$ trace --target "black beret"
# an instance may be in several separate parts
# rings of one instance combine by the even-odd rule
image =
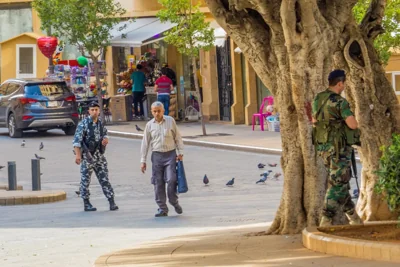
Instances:
[[[330,81],[336,78],[342,77],[346,78],[346,75],[344,70],[337,69],[333,71],[329,74],[328,79]]]
[[[93,103],[92,101],[89,105],[89,108],[98,107],[100,107],[98,103],[93,101]]]

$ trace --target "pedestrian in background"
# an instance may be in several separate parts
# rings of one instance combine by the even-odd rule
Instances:
[[[153,151],[151,156],[152,166],[152,173],[151,182],[154,186],[156,204],[160,207],[155,215],[157,217],[168,216],[168,207],[166,203],[166,198],[168,194],[169,203],[173,206],[178,214],[182,214],[183,210],[178,201],[177,188],[176,161],[183,159],[183,141],[176,124],[175,120],[171,117],[164,114],[164,107],[161,102],[157,101],[151,105],[151,111],[154,118],[147,123],[144,132],[141,148],[141,170],[144,174],[146,170],[146,161],[149,148]],[[166,192],[166,184],[167,186],[167,195]]]
[[[143,118],[144,115],[143,100],[145,92],[145,87],[146,79],[145,75],[143,71],[143,66],[139,63],[136,67],[137,70],[132,73],[131,75],[132,85],[132,89],[133,103],[135,111],[135,117],[141,119],[139,118]]]
[[[154,88],[157,93],[157,100],[163,104],[164,110],[164,115],[168,115],[169,113],[170,95],[173,90],[174,90],[173,83],[171,79],[167,77],[167,68],[162,68],[161,70],[162,76],[156,80]]]

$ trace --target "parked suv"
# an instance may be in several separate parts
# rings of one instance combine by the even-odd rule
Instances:
[[[0,85],[0,127],[8,127],[10,137],[15,138],[21,137],[24,130],[36,130],[40,132],[44,132],[50,129],[60,128],[68,135],[74,135],[78,121],[77,105],[75,96],[66,85],[65,81],[54,80],[45,78],[46,79],[11,79],[6,81]]]

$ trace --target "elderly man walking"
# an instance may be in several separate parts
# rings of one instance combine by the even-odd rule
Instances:
[[[156,203],[160,207],[154,217],[161,217],[168,216],[168,207],[166,203],[166,196],[168,195],[169,202],[175,209],[175,211],[180,215],[183,211],[178,201],[177,191],[176,160],[183,160],[183,142],[175,121],[171,116],[164,115],[164,107],[161,102],[157,101],[151,105],[151,111],[154,118],[147,123],[144,132],[141,148],[141,170],[144,174],[146,170],[146,160],[149,148],[151,146],[152,153],[151,157],[152,165],[152,175],[151,182],[154,186]],[[166,184],[167,185],[167,195],[166,193]]]

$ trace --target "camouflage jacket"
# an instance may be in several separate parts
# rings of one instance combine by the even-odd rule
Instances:
[[[325,150],[329,146],[336,145],[339,149],[346,145],[345,139],[344,128],[347,127],[344,121],[350,116],[354,116],[354,115],[347,100],[338,94],[332,91],[329,88],[318,94],[315,98],[312,105],[312,116],[317,121],[314,126],[318,133],[316,133],[318,143],[317,148],[319,150]]]
[[[75,135],[73,141],[73,146],[76,147],[81,147],[83,141],[89,148],[89,144],[91,140],[95,141],[96,143],[100,143],[100,141],[104,138],[108,138],[107,134],[107,130],[104,126],[99,118],[98,122],[96,123],[95,124],[90,116],[88,116],[80,122],[76,130]],[[93,126],[92,130],[94,136],[90,136],[91,128]],[[102,128],[103,136],[101,136],[101,126]]]

